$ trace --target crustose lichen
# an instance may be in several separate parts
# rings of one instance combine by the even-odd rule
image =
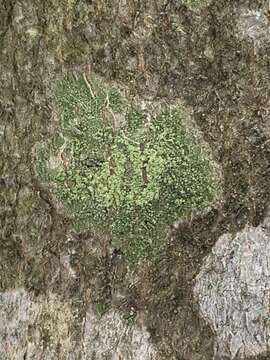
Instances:
[[[60,131],[50,142],[40,146],[37,167],[40,178],[44,180],[62,203],[78,230],[90,230],[101,236],[110,236],[115,243],[131,261],[136,261],[140,258],[154,254],[159,248],[162,240],[166,236],[167,226],[186,214],[205,209],[215,199],[216,185],[210,161],[202,155],[200,147],[196,145],[184,127],[182,114],[179,109],[166,107],[157,115],[153,115],[149,122],[149,114],[136,105],[127,103],[114,88],[105,87],[96,77],[91,79],[67,77],[57,83],[55,90],[56,102],[61,121]]]

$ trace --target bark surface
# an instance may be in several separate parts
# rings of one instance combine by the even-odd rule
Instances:
[[[203,262],[217,240],[225,234],[239,235],[225,246],[232,250],[239,240],[245,250],[249,242],[263,248],[267,238],[255,235],[264,220],[266,208],[270,201],[270,132],[269,109],[270,58],[269,25],[266,1],[232,0],[212,0],[207,7],[191,8],[181,1],[153,0],[146,1],[126,0],[117,1],[95,0],[1,0],[0,5],[0,299],[0,358],[4,360],[21,359],[162,359],[209,360],[219,356],[223,359],[241,358],[243,352],[236,347],[227,352],[230,331],[234,331],[242,310],[237,313],[228,308],[230,328],[225,331],[221,322],[212,319],[221,298],[220,289],[208,294],[200,279],[194,296],[194,280],[200,271],[204,274],[206,268]],[[112,253],[106,239],[97,240],[87,233],[76,234],[68,217],[59,210],[48,192],[41,186],[35,175],[36,144],[51,137],[55,130],[55,111],[53,104],[52,83],[66,73],[86,72],[91,69],[108,81],[114,81],[128,88],[129,95],[152,101],[180,101],[192,116],[212,151],[215,161],[221,166],[223,179],[222,200],[206,214],[182,220],[161,255],[153,262],[142,263],[135,273],[129,272],[125,258],[116,251]],[[251,351],[245,344],[246,357],[253,354],[253,359],[269,359],[268,340],[264,340],[262,350]],[[216,263],[213,271],[221,288],[227,289],[229,266],[221,276]],[[269,287],[268,278],[258,277],[258,287]],[[240,233],[247,225],[252,226],[248,238]],[[232,260],[234,269],[241,269],[237,255]],[[237,303],[244,307],[244,294],[238,294]],[[245,277],[246,284],[252,284],[250,270]],[[206,311],[204,305],[207,300],[212,301],[212,308]],[[225,353],[217,355],[217,341]],[[251,270],[258,262],[248,259]],[[237,276],[233,275],[232,284],[237,287]],[[253,330],[257,334],[262,325],[257,324]],[[256,297],[249,302],[253,308],[256,301]],[[201,293],[205,300],[197,301]],[[207,283],[210,275],[203,275]],[[236,252],[240,260],[244,255]],[[262,307],[268,302],[263,298]]]

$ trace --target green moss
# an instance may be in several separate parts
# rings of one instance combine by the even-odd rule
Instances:
[[[134,308],[131,308],[131,309],[123,314],[123,318],[127,323],[129,326],[133,326],[134,325],[136,320],[137,314]]]
[[[68,214],[74,219],[74,223],[78,231],[90,230],[100,236],[105,235],[111,237],[115,246],[119,247],[131,262],[136,262],[142,258],[154,256],[159,250],[167,232],[168,226],[181,217],[195,211],[200,211],[208,207],[214,199],[217,188],[210,162],[202,155],[200,147],[196,145],[184,128],[182,110],[165,107],[159,115],[153,116],[149,122],[149,115],[137,106],[127,104],[115,89],[107,88],[94,78],[89,82],[82,78],[76,79],[70,77],[58,82],[55,90],[56,102],[62,120],[61,127],[61,135],[57,134],[50,144],[40,147],[37,169],[40,178],[49,184],[50,188],[65,207]],[[50,156],[58,160],[51,166]]]
[[[100,318],[107,313],[110,309],[110,305],[107,303],[103,302],[100,302],[96,303],[95,309],[98,316]]]

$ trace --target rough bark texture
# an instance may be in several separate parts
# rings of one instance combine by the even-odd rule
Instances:
[[[6,292],[1,295],[0,304],[1,308],[0,317],[1,322],[0,337],[1,341],[0,358],[5,359],[79,359],[143,359],[148,360],[154,358],[155,350],[149,342],[149,333],[145,330],[136,326],[130,327],[117,311],[111,310],[102,317],[98,317],[90,306],[87,309],[81,332],[81,343],[76,343],[72,328],[77,316],[72,310],[69,302],[51,293],[34,298],[21,288]]]
[[[220,238],[205,261],[196,279],[195,288],[195,295],[198,299],[201,313],[209,322],[217,335],[216,348],[216,358],[228,357],[234,359],[243,359],[260,354],[267,354],[269,347],[269,278],[270,274],[269,263],[269,233],[260,226],[256,228],[246,228],[235,237],[225,234]]]
[[[270,202],[270,140],[269,101],[270,66],[269,25],[265,12],[266,2],[222,0],[213,0],[206,8],[190,9],[180,1],[151,0],[147,1],[123,0],[119,1],[91,0],[1,0],[0,5],[0,249],[0,322],[1,360],[22,359],[151,359],[164,359],[207,360],[217,356],[217,340],[223,350],[229,343],[228,334],[211,315],[222,297],[218,289],[210,295],[202,293],[207,300],[214,297],[212,310],[206,315],[203,302],[198,304],[193,291],[194,280],[213,245],[225,233],[237,234],[248,224],[252,226],[249,237],[256,248],[264,245],[266,238],[253,236],[264,217],[265,209]],[[130,96],[139,96],[144,99],[157,100],[161,98],[171,101],[180,100],[193,116],[223,173],[223,197],[220,203],[206,214],[182,221],[161,255],[154,262],[143,263],[135,273],[129,272],[122,254],[106,252],[106,239],[98,240],[87,234],[75,234],[68,218],[56,208],[50,196],[40,185],[34,174],[35,143],[51,136],[55,128],[55,112],[53,108],[51,86],[55,80],[67,72],[83,72],[90,67],[107,81],[113,80],[128,87]],[[112,307],[100,320],[100,329],[105,337],[85,344],[98,329],[97,312],[88,314],[91,308]],[[261,351],[247,351],[257,359],[269,358],[267,340]],[[238,234],[236,239],[228,242],[228,249],[233,248],[237,241],[244,242],[243,249],[247,246],[246,237]],[[228,268],[223,275],[216,275],[221,287],[226,288]],[[241,354],[230,350],[220,358],[231,359]],[[127,330],[130,335],[128,345],[122,345],[122,334]],[[259,278],[259,286],[269,286],[269,280]],[[236,329],[238,318],[229,320],[231,328]],[[116,329],[112,339],[108,329],[113,323]],[[233,257],[235,270],[240,268],[237,258]],[[122,322],[123,317],[129,320],[132,329]],[[237,303],[244,304],[244,297],[240,294]],[[197,285],[196,295],[205,287]],[[237,286],[237,275],[232,280],[233,286]],[[257,302],[256,297],[251,302],[252,307]],[[101,349],[108,352],[102,356]],[[262,307],[268,302],[264,298]]]

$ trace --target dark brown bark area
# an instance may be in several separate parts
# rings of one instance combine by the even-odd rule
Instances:
[[[199,319],[196,306],[192,300],[192,282],[204,257],[218,237],[226,231],[238,231],[248,222],[255,225],[259,223],[270,200],[270,148],[268,124],[270,70],[269,43],[254,51],[253,41],[239,38],[236,24],[237,10],[241,6],[256,6],[250,1],[216,0],[208,8],[193,12],[177,1],[127,1],[127,6],[121,10],[118,1],[86,1],[1,0],[0,7],[0,123],[1,128],[0,179],[0,290],[23,286],[36,294],[45,293],[49,289],[73,300],[83,316],[85,304],[90,301],[110,301],[116,307],[125,310],[133,306],[144,321],[150,331],[163,359],[212,359],[214,337],[209,328]],[[72,241],[66,241],[71,228],[70,221],[57,211],[49,194],[41,188],[34,174],[35,144],[53,134],[55,126],[51,87],[54,80],[65,72],[85,70],[90,63],[93,70],[108,80],[118,81],[129,88],[130,95],[173,101],[179,98],[192,110],[195,120],[213,151],[215,159],[222,167],[224,201],[206,215],[184,222],[176,232],[174,237],[154,263],[142,265],[138,271],[138,283],[131,287],[126,276],[126,263],[120,256],[110,257],[92,250],[96,245],[89,234],[74,234]],[[72,265],[79,275],[76,280],[69,280],[61,270],[60,253],[73,249]],[[118,290],[126,296],[120,303],[114,295]],[[204,55],[207,46],[211,49],[212,57]],[[175,32],[175,22],[180,30]]]

